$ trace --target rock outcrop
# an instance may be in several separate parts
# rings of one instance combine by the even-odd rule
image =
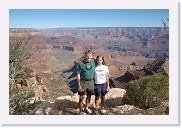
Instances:
[[[117,80],[123,83],[126,83],[132,80],[135,80],[140,78],[141,77],[154,74],[159,73],[166,74],[164,75],[169,75],[169,60],[167,59],[159,59],[155,60],[153,62],[149,63],[142,68],[144,69],[138,70],[125,71],[127,72],[125,74],[121,76],[116,79]]]
[[[40,78],[40,81],[37,81],[36,77],[36,73],[34,71],[32,74],[32,77],[25,79],[20,80],[19,84],[18,82],[16,86],[20,89],[26,88],[29,87],[33,88],[33,89],[35,93],[35,97],[32,97],[34,98],[30,101],[33,102],[35,100],[45,100],[47,96],[48,98],[49,94],[49,93],[47,88],[44,84]]]
[[[77,115],[79,111],[78,107],[79,97],[77,94],[75,94],[71,96],[64,96],[58,97],[55,101],[51,102],[46,102],[48,101],[43,102],[42,106],[38,109],[36,113],[42,115]],[[144,112],[144,111],[135,107],[131,105],[127,105],[122,103],[122,97],[124,96],[125,92],[125,90],[124,89],[116,88],[112,88],[108,93],[106,96],[106,103],[105,101],[106,106],[105,111],[101,111],[100,114],[112,115],[116,115],[137,114],[143,114]],[[92,96],[91,99],[91,103],[89,107],[93,110],[94,108],[94,96]],[[86,114],[85,112],[84,114]]]

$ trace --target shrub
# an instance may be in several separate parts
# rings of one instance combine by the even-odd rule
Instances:
[[[143,69],[147,75],[153,75],[157,73],[161,73],[165,75],[167,75],[165,70],[164,69],[164,65],[162,65],[166,62],[166,58],[163,58],[155,60],[151,63],[149,63],[143,67]]]
[[[34,100],[33,103],[31,100],[35,97],[35,93],[33,89],[34,88],[29,87],[23,88],[17,88],[17,83],[18,85],[21,80],[27,79],[32,77],[32,70],[22,66],[21,63],[25,60],[29,58],[32,54],[31,49],[30,51],[27,47],[26,49],[25,43],[21,40],[18,41],[10,42],[9,47],[9,81],[10,79],[9,88],[9,114],[24,115],[30,114],[34,114],[35,112],[35,108],[39,107],[39,104],[42,102],[38,100]],[[30,100],[31,102],[30,104]]]
[[[129,82],[126,87],[126,93],[124,97],[123,98],[123,102],[127,104],[132,104],[141,108],[145,108],[146,109],[152,107],[154,107],[161,104],[163,101],[168,100],[169,94],[169,80],[168,76],[159,74],[156,74],[154,75],[143,77],[137,80]]]
[[[41,83],[41,77],[40,76],[36,74],[35,76],[36,80],[40,85]]]
[[[32,103],[30,103],[30,102],[35,95],[34,90],[30,87],[29,87],[25,89],[19,89],[15,87],[12,87],[10,90],[9,104],[10,108],[9,106],[9,111],[10,115],[24,115],[33,114],[35,113],[34,110],[37,106],[41,104],[41,101],[37,100],[36,100]]]
[[[13,41],[9,43],[9,78],[11,81],[13,85],[14,85],[17,79],[19,78],[24,79],[21,77],[28,76],[30,71],[21,65],[22,62],[30,57],[32,54],[31,50],[30,50],[25,47],[25,43],[21,40],[17,41]]]

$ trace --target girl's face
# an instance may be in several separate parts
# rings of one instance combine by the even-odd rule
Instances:
[[[96,59],[98,60],[97,61],[98,65],[102,65],[103,61],[104,60],[100,57]]]

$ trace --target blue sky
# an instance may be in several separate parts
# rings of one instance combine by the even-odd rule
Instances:
[[[169,10],[167,9],[10,9],[9,12],[9,27],[12,28],[52,28],[73,27],[163,27],[163,25],[161,20],[162,18],[165,22],[169,15]]]

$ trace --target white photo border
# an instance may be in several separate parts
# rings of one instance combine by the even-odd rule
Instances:
[[[175,126],[179,125],[179,111],[179,68],[179,55],[178,48],[179,44],[178,18],[178,0],[171,0],[169,1],[163,0],[104,0],[106,1],[100,0],[63,0],[35,0],[37,1],[29,0],[18,0],[10,1],[2,0],[0,6],[0,13],[1,17],[0,24],[0,55],[1,59],[0,66],[1,71],[0,72],[0,107],[1,123],[7,125],[17,125],[22,124],[45,125],[108,125],[158,125]],[[9,115],[9,52],[9,9],[169,9],[169,102],[169,115],[112,115],[103,115],[105,116],[98,115],[94,115],[90,116],[86,115],[27,115]]]

